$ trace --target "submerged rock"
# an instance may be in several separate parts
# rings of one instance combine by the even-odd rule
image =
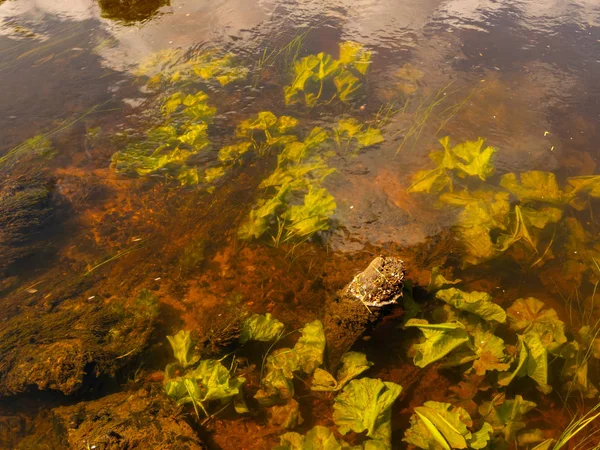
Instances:
[[[28,391],[32,388],[43,390],[57,390],[69,395],[83,388],[85,377],[111,375],[146,348],[158,312],[157,299],[144,290],[136,299],[128,304],[120,304],[117,300],[108,304],[96,301],[68,301],[51,311],[26,310],[4,322],[0,332],[0,395],[10,395]]]
[[[0,274],[12,264],[22,258],[30,255],[39,247],[38,240],[43,229],[52,220],[53,214],[52,202],[53,198],[52,189],[52,182],[43,176],[18,176],[7,178],[0,182],[0,256]]]
[[[37,448],[57,449],[69,448],[75,450],[84,449],[107,450],[151,449],[172,450],[200,450],[206,448],[195,432],[179,413],[181,409],[161,393],[156,393],[151,389],[142,389],[134,392],[128,391],[117,393],[95,400],[53,409],[51,415],[37,421],[35,429],[15,447],[20,450]]]

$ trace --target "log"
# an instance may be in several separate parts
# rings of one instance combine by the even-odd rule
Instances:
[[[396,257],[377,256],[364,271],[355,276],[345,288],[338,292],[336,296],[326,307],[323,318],[323,322],[327,341],[327,358],[329,370],[335,372],[341,357],[363,334],[369,328],[379,321],[397,302],[402,296],[404,278],[405,274],[403,261]]]

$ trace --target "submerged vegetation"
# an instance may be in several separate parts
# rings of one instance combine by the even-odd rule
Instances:
[[[167,338],[174,357],[162,373],[164,393],[203,426],[213,424],[216,417],[237,418],[239,414],[268,426],[280,449],[390,449],[401,440],[411,449],[555,450],[596,445],[599,391],[600,325],[596,295],[600,277],[599,231],[593,212],[600,195],[600,175],[557,177],[554,173],[539,171],[497,173],[494,160],[500,150],[480,139],[453,144],[448,136],[439,140],[441,148],[430,153],[432,168],[415,173],[407,191],[426,204],[454,212],[451,238],[462,250],[448,258],[464,280],[445,278],[446,268],[432,267],[429,286],[404,284],[403,312],[388,319],[402,343],[402,374],[382,371],[371,355],[344,347],[338,367],[329,367],[323,322],[314,319],[293,332],[271,314],[253,314],[240,324],[239,341],[217,354],[198,349],[195,332],[182,330]],[[175,188],[170,199],[198,192],[188,208],[205,208],[204,197],[213,200],[219,214],[219,189],[227,183],[257,192],[235,222],[233,245],[249,252],[252,263],[236,272],[230,248],[216,250],[211,236],[200,235],[186,215],[185,237],[177,236],[187,247],[173,258],[181,277],[224,262],[218,277],[195,280],[202,299],[214,279],[226,279],[228,293],[240,271],[254,272],[260,251],[276,251],[247,243],[255,241],[292,248],[311,240],[325,239],[336,222],[337,202],[330,183],[341,163],[401,136],[400,151],[409,138],[417,141],[434,109],[442,103],[445,92],[431,93],[392,137],[387,126],[407,109],[408,98],[420,89],[423,72],[408,63],[393,75],[399,96],[372,114],[366,104],[372,52],[356,42],[341,42],[338,56],[321,52],[300,57],[304,35],[298,35],[285,47],[264,52],[255,65],[218,50],[159,52],[140,65],[136,73],[155,106],[146,109],[149,124],[141,134],[124,136],[124,145],[111,156],[111,170],[120,175]],[[157,298],[144,291],[123,307],[73,299],[33,308],[29,307],[0,334],[4,357],[0,372],[0,393],[24,392],[31,385],[77,393],[87,372],[111,375],[147,346],[158,315]],[[46,179],[26,179],[0,191],[0,245],[8,265],[30,253],[25,244],[50,220],[51,183]],[[514,267],[538,273],[548,292],[496,298],[490,283],[470,284],[472,272],[492,270],[494,261],[504,258]],[[43,162],[56,154],[50,133],[35,136],[0,157],[0,169],[30,158]],[[447,382],[435,398],[415,398],[409,374],[424,378],[431,373]],[[44,372],[59,326],[68,328],[66,351],[73,357],[54,364],[50,375]],[[542,426],[552,422],[539,416],[546,411],[572,410],[577,400],[580,410],[563,432]],[[263,310],[292,309],[300,305],[295,296],[301,285],[274,299],[265,287]],[[146,245],[146,237],[135,236],[133,245],[87,270],[86,275]],[[235,104],[239,92],[248,93],[249,104],[226,111],[224,99]],[[258,97],[269,88],[278,93],[276,104],[265,105]],[[464,103],[445,108],[439,131]],[[162,291],[183,310],[179,287]],[[98,142],[101,128],[86,127],[86,142]],[[313,284],[296,279],[307,290],[319,290],[320,274]],[[553,293],[563,297],[567,315],[551,299]],[[368,313],[383,306],[360,301]],[[273,72],[276,59],[286,67]],[[259,284],[271,286],[268,273]]]

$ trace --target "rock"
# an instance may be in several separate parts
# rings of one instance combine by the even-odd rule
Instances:
[[[341,357],[368,328],[380,320],[388,307],[396,304],[398,298],[402,297],[404,274],[404,263],[399,258],[379,256],[373,260],[367,268],[359,274],[343,289],[338,293],[337,297],[328,303],[325,310],[323,321],[327,342],[327,355],[330,371],[335,371]]]
[[[41,442],[62,440],[64,446],[51,448],[69,448],[75,450],[85,450],[89,449],[102,450],[158,449],[163,450],[201,450],[206,448],[195,432],[179,413],[180,408],[163,394],[161,385],[154,388],[142,389],[133,392],[127,391],[113,394],[99,399],[53,409],[50,418],[46,417],[34,431],[19,443],[18,449],[47,448],[39,446]]]
[[[158,311],[157,298],[143,290],[134,301],[122,302],[115,299],[113,303],[68,301],[49,311],[31,307],[3,322],[0,332],[0,395],[5,396],[29,391],[32,387],[41,390],[58,390],[70,396],[83,388],[85,377],[111,376],[146,348]]]
[[[53,182],[40,175],[34,176],[20,176],[10,177],[0,181],[0,253],[2,257],[0,261],[0,274],[19,259],[29,256],[37,250],[40,244],[40,235],[44,228],[48,226],[53,217],[54,212],[52,207],[53,197],[51,189]]]

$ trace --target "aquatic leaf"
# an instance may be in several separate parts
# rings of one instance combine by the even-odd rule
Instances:
[[[340,74],[334,77],[334,83],[337,90],[338,96],[342,102],[350,101],[354,94],[361,86],[360,80],[356,77],[349,71],[345,70]]]
[[[367,72],[370,62],[371,52],[365,50],[363,46],[356,42],[346,41],[339,44],[339,62],[344,65],[353,65],[363,76]]]
[[[273,450],[341,450],[342,446],[336,439],[332,431],[325,427],[318,425],[314,427],[304,436],[294,432],[284,433],[280,438],[280,444]]]
[[[424,74],[423,72],[412,65],[413,64],[408,63],[403,66],[396,72],[394,74],[395,77],[410,82],[417,82],[423,78]]]
[[[325,188],[318,189],[310,186],[309,191],[304,197],[304,203],[300,205],[292,205],[282,216],[286,221],[286,229],[288,234],[288,238],[299,238],[308,237],[319,231],[327,230],[329,227],[329,220],[335,211],[336,207],[335,199],[329,193]]]
[[[498,384],[501,386],[508,386],[512,380],[517,377],[521,377],[526,375],[527,371],[527,367],[525,364],[528,359],[528,351],[522,336],[517,335],[519,342],[519,357],[516,368],[511,372],[507,372],[499,374],[498,379]]]
[[[322,182],[328,176],[337,170],[329,167],[321,158],[314,158],[304,163],[293,165],[282,164],[268,177],[261,182],[259,188],[277,187],[286,185],[293,191],[308,190],[310,187]]]
[[[456,288],[448,288],[450,289],[441,290],[436,293],[437,298],[458,309],[472,313],[488,321],[496,321],[503,324],[506,320],[506,313],[501,307],[493,302],[492,298],[489,294],[482,292],[472,292],[468,293]]]
[[[489,330],[485,330],[481,327],[477,327],[473,334],[473,346],[478,357],[473,364],[473,368],[476,374],[483,376],[488,371],[494,370],[499,371],[504,371],[510,369],[510,364],[506,363],[506,358],[504,341],[500,338],[496,336]]]
[[[527,348],[527,359],[525,365],[526,374],[531,378],[538,383],[540,389],[543,393],[548,394],[553,390],[548,384],[548,371],[547,350],[537,333],[530,331],[523,336],[523,340]]]
[[[322,321],[316,320],[307,324],[300,330],[302,334],[293,349],[298,356],[298,362],[299,366],[305,373],[309,374],[313,373],[315,369],[323,363],[323,355],[326,341]]]
[[[195,150],[199,150],[209,144],[207,133],[207,125],[203,123],[201,124],[190,124],[184,128],[184,133],[178,136],[177,139],[181,142],[189,145],[195,147]]]
[[[472,433],[467,428],[473,425],[471,418],[467,411],[460,407],[456,407],[448,403],[429,401],[420,406],[415,408],[415,414],[411,415],[410,426],[406,431],[403,440],[413,445],[426,450],[450,449],[482,449],[486,447],[489,440],[492,429],[491,425],[485,423],[479,431]]]
[[[516,331],[522,332],[525,334],[531,332],[539,335],[541,340],[544,345],[548,345],[553,342],[562,343],[566,342],[566,337],[564,333],[565,325],[558,317],[556,311],[552,308],[545,309],[545,304],[541,301],[533,297],[517,299],[506,311],[510,327]]]
[[[476,141],[466,141],[450,148],[450,138],[447,136],[439,140],[444,148],[446,153],[453,156],[449,158],[444,157],[443,166],[449,169],[458,169],[468,176],[478,176],[481,180],[485,180],[494,173],[494,167],[491,161],[492,157],[497,150],[489,146],[484,148],[485,140],[480,138]]]
[[[391,441],[391,406],[402,391],[402,387],[392,382],[383,382],[379,379],[364,378],[352,380],[335,399],[334,406],[333,420],[339,428],[339,432],[344,435],[351,431],[358,433],[366,432],[367,436],[381,441],[389,445]]]
[[[319,58],[315,55],[309,55],[294,62],[294,78],[291,84],[285,87],[284,90],[285,101],[287,105],[295,103],[298,101],[297,95],[305,90],[307,81],[315,76],[315,70],[320,63]]]
[[[333,74],[338,69],[339,65],[339,61],[335,60],[329,55],[322,52],[317,54],[318,64],[318,69],[316,72],[317,79],[324,80]]]
[[[506,189],[522,202],[528,202],[532,201],[548,203],[558,205],[563,205],[569,202],[571,196],[564,193],[558,186],[554,172],[530,171],[521,173],[518,177],[516,173],[507,173],[501,177],[500,185]]]
[[[312,156],[313,156],[313,150],[317,149],[320,145],[327,140],[329,136],[326,131],[319,127],[314,127],[304,141],[302,142],[297,141],[286,144],[283,149],[278,158],[278,165],[282,165],[284,163],[293,163],[298,164],[303,160]]]
[[[510,209],[510,204],[508,200],[509,194],[505,192],[497,192],[485,190],[465,191],[457,193],[445,193],[440,196],[440,201],[455,206],[460,206],[464,208],[458,216],[455,228],[465,245],[468,254],[464,256],[465,261],[474,264],[495,256],[498,251],[497,247],[492,241],[490,234],[493,230],[505,230],[505,222]]]
[[[267,372],[266,376],[261,381],[261,387],[257,392],[254,397],[259,404],[264,407],[271,407],[275,405],[285,404],[293,398],[295,392],[292,378],[286,376],[283,370],[279,369],[274,369]]]
[[[201,402],[215,400],[223,400],[230,399],[239,393],[241,387],[245,381],[243,377],[232,378],[229,370],[218,360],[202,360],[194,370],[186,374],[184,378],[191,378],[197,381],[203,388],[201,397],[194,399]]]
[[[375,128],[359,122],[353,118],[349,118],[345,119],[340,119],[337,124],[335,131],[335,135],[338,146],[341,145],[341,139],[343,138],[356,140],[361,147],[368,147],[383,142],[384,140],[380,129]]]
[[[337,380],[328,372],[319,368],[315,369],[311,390],[318,391],[337,391],[341,389],[351,380],[370,368],[374,364],[368,361],[365,354],[351,351],[343,354],[341,358],[341,366],[337,374]]]
[[[588,373],[588,365],[590,357],[590,347],[581,345],[578,341],[571,341],[558,348],[555,354],[565,360],[561,373],[561,379],[564,383],[563,388],[569,393],[573,391],[579,392],[586,398],[597,398],[599,391],[589,378]]]
[[[407,192],[411,193],[418,192],[430,193],[433,192],[440,192],[447,186],[452,186],[452,179],[443,167],[435,168],[437,169],[420,171],[415,174],[413,183],[408,187]]]
[[[472,433],[472,436],[468,443],[469,444],[469,448],[478,450],[487,448],[493,432],[493,426],[486,422],[484,422],[480,430],[476,432]]]
[[[534,232],[535,228],[542,229],[549,223],[555,223],[559,221],[562,216],[562,210],[554,207],[535,209],[524,207],[517,205],[514,209],[513,231],[511,235],[499,235],[497,244],[500,251],[504,251],[519,241],[523,241],[528,244],[537,252],[538,238]]]
[[[183,369],[180,364],[176,363],[177,364],[168,364],[165,369],[164,374],[164,379],[163,386],[166,394],[171,397],[177,400],[184,397],[188,395],[186,387],[181,376]]]
[[[265,233],[269,227],[269,220],[284,203],[286,195],[289,191],[289,185],[282,185],[279,189],[276,195],[268,200],[259,200],[257,207],[252,210],[244,223],[240,227],[238,231],[238,236],[242,239],[257,239]]]
[[[591,176],[587,176],[571,177],[566,179],[568,183],[573,189],[572,195],[582,192],[586,192],[592,197],[596,198],[600,198],[600,175],[593,175]]]
[[[240,337],[239,341],[243,344],[249,340],[255,340],[265,342],[272,341],[280,336],[284,328],[284,324],[273,317],[269,312],[264,315],[254,314],[244,321],[241,328]]]
[[[211,183],[224,176],[225,174],[225,167],[221,166],[217,167],[215,167],[206,169],[204,173],[204,176],[206,183]]]
[[[195,356],[193,353],[193,343],[190,331],[181,330],[173,336],[166,336],[172,348],[175,357],[184,368],[193,364],[199,360],[199,356]]]
[[[241,156],[249,151],[252,146],[252,142],[242,142],[237,144],[225,146],[220,149],[218,156],[219,160],[225,163],[230,163],[238,160]]]
[[[267,410],[269,423],[278,427],[289,429],[295,428],[299,424],[303,423],[303,419],[301,415],[298,402],[293,398],[283,405],[274,405]]]
[[[247,137],[252,135],[252,131],[257,130],[264,131],[270,128],[276,126],[278,119],[272,112],[268,111],[260,111],[254,120],[250,119],[247,119],[241,122],[237,127],[236,132],[236,136],[241,137]]]
[[[419,367],[423,367],[444,357],[453,350],[469,340],[469,337],[463,324],[459,322],[453,322],[441,324],[429,324],[426,320],[418,319],[412,319],[406,322],[405,327],[416,327],[423,332],[426,341],[421,344],[416,344],[413,346],[416,351],[414,358],[414,364]]]
[[[446,286],[450,285],[454,285],[463,281],[460,279],[453,280],[451,281],[447,279],[442,275],[440,270],[440,266],[435,266],[431,269],[430,280],[427,288],[428,292],[435,292]]]
[[[174,112],[175,112],[182,103],[184,96],[183,92],[176,92],[165,100],[162,107],[163,112],[166,116],[170,116]]]
[[[483,403],[479,409],[480,414],[493,426],[495,431],[500,432],[508,443],[513,442],[518,432],[526,427],[523,416],[537,406],[535,403],[530,401],[524,400],[519,394],[512,400],[505,400],[501,405],[495,405],[490,402]]]
[[[471,437],[471,433],[468,430],[463,420],[470,421],[470,417],[464,409],[460,408],[453,408],[451,404],[447,403],[433,402],[425,402],[423,406],[413,408],[415,413],[423,422],[436,441],[441,445],[445,443],[448,448],[457,449],[463,449],[467,448],[467,439]],[[453,411],[449,411],[451,407]]]

